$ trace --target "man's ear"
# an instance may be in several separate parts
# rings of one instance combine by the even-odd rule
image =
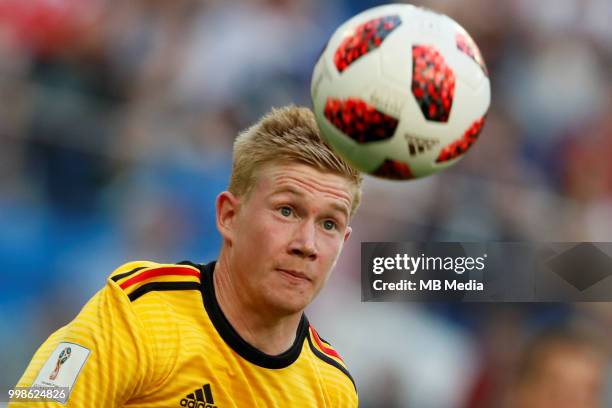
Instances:
[[[349,226],[347,226],[345,232],[344,236],[344,240],[343,243],[346,243],[350,236],[352,232],[352,228]]]
[[[224,191],[217,196],[216,203],[216,221],[217,227],[225,242],[231,243],[235,234],[236,224],[236,218],[238,214],[240,203],[240,199],[228,191]]]

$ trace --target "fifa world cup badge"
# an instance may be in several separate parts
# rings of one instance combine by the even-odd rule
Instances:
[[[62,350],[57,359],[55,367],[51,374],[49,376],[49,380],[55,380],[57,377],[62,366],[69,358],[71,354],[71,347],[67,347]]]

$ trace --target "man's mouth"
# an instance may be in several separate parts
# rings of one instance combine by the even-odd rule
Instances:
[[[298,280],[308,281],[312,281],[311,280],[307,275],[302,272],[291,269],[277,268],[277,270],[283,273],[291,278]]]

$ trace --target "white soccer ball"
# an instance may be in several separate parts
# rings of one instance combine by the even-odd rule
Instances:
[[[314,112],[323,136],[337,152],[358,169],[366,173],[390,179],[408,179],[426,176],[451,166],[461,158],[476,140],[483,126],[490,101],[490,83],[486,67],[478,48],[467,32],[457,23],[447,16],[425,9],[406,4],[391,4],[366,10],[343,23],[332,36],[314,68],[311,89]]]

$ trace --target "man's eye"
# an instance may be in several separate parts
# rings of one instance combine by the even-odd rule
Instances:
[[[292,215],[293,212],[291,208],[286,206],[280,208],[280,212],[284,217],[288,217]]]
[[[334,230],[336,227],[336,223],[330,220],[327,220],[323,222],[324,229],[329,230]]]

